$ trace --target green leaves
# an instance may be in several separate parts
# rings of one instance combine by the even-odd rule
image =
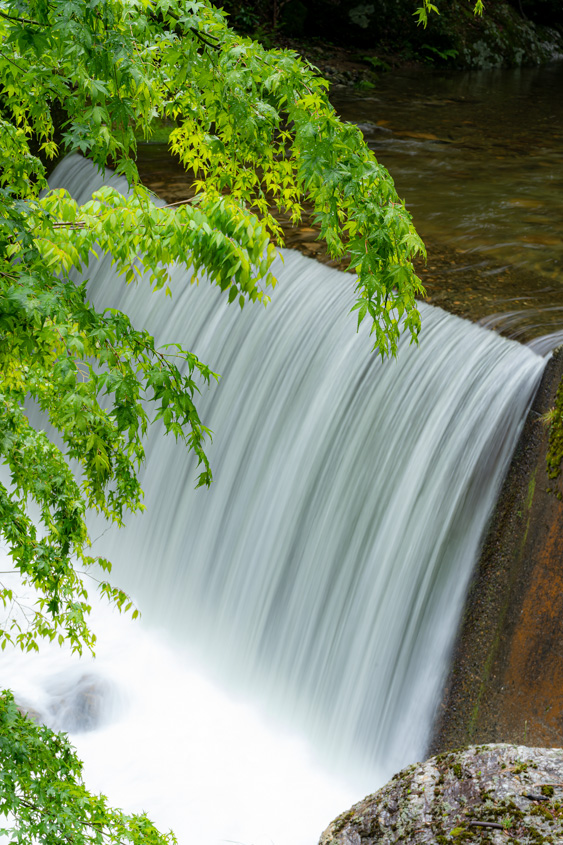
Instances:
[[[426,28],[428,21],[428,14],[440,14],[438,7],[429,0],[423,0],[423,4],[412,13],[417,19],[417,24]],[[473,11],[475,15],[482,15],[484,11],[484,4],[483,0],[474,0],[474,4]]]
[[[141,190],[128,202],[116,192],[105,190],[81,211],[64,191],[49,195],[42,201],[27,201],[25,216],[6,218],[11,253],[0,266],[0,312],[2,391],[0,395],[0,452],[11,473],[11,488],[3,488],[0,500],[0,528],[24,584],[39,592],[35,609],[12,617],[0,632],[0,638],[34,649],[39,635],[54,639],[61,630],[73,649],[93,648],[94,639],[87,627],[88,593],[73,564],[76,559],[87,567],[97,563],[88,553],[89,540],[85,520],[86,507],[96,509],[120,525],[125,511],[142,509],[142,493],[136,473],[144,457],[143,440],[149,423],[146,402],[154,404],[154,419],[162,418],[166,430],[193,450],[201,467],[198,484],[210,484],[211,472],[203,446],[210,433],[200,421],[193,399],[199,384],[218,378],[196,356],[180,347],[158,350],[149,332],[135,330],[127,316],[117,311],[98,313],[87,303],[84,285],[77,286],[67,277],[72,269],[83,270],[93,248],[109,250],[116,243],[114,261],[124,273],[142,250],[144,266],[153,269],[157,285],[167,273],[159,264],[170,259],[174,247],[153,228],[155,208],[146,202],[146,193]],[[29,425],[22,403],[31,396],[58,432],[63,445],[60,449]],[[35,525],[26,512],[28,501],[38,505],[43,539],[39,541]],[[164,210],[155,221],[170,229],[170,212]],[[67,463],[74,459],[83,477],[77,477]],[[119,593],[104,592],[120,606]],[[22,260],[15,264],[8,260],[14,255]]]
[[[204,449],[210,433],[199,418],[194,400],[200,385],[218,377],[185,348],[156,350],[152,336],[119,312],[95,312],[71,274],[85,272],[92,254],[107,254],[127,284],[146,274],[152,287],[169,291],[169,264],[182,262],[193,282],[204,278],[224,291],[230,303],[267,302],[275,281],[270,268],[276,252],[269,236],[281,243],[283,233],[272,211],[277,208],[297,223],[307,201],[334,258],[347,256],[356,274],[358,324],[368,319],[379,354],[396,354],[398,339],[404,330],[415,340],[421,325],[414,297],[423,290],[410,261],[423,246],[387,172],[376,161],[356,127],[341,123],[326,97],[327,83],[290,51],[269,51],[229,30],[223,14],[202,0],[125,0],[2,1],[0,21],[0,133],[0,355],[3,397],[0,439],[3,459],[11,472],[11,486],[3,491],[4,520],[0,528],[23,580],[40,592],[36,611],[0,636],[33,648],[39,631],[52,638],[62,631],[76,649],[94,644],[85,622],[89,595],[72,561],[91,564],[85,514],[90,507],[121,525],[125,513],[143,508],[137,471],[144,458],[143,439],[152,418],[193,450],[200,469],[197,485],[211,483],[211,470]],[[134,126],[148,137],[155,115],[175,122],[170,148],[196,177],[196,198],[167,208],[156,207],[137,179]],[[106,186],[80,208],[63,190],[38,197],[45,184],[45,168],[38,155],[53,156],[61,149],[85,153],[103,169],[110,161],[132,186],[127,198]],[[59,435],[59,448],[30,428],[22,403],[32,397]],[[26,509],[32,501],[40,509],[41,542]],[[44,575],[45,566],[59,573],[53,581]]]
[[[0,629],[0,644],[37,650],[40,637],[68,643],[74,652],[96,646],[89,624],[88,578],[116,608],[138,615],[126,593],[105,580],[112,564],[91,554],[87,515],[93,509],[120,526],[128,513],[143,509],[143,496],[138,477],[148,425],[155,420],[193,452],[199,469],[196,485],[208,485],[213,477],[205,450],[210,435],[195,407],[198,390],[219,377],[179,343],[158,349],[151,334],[117,310],[97,311],[87,299],[86,283],[75,284],[77,274],[85,275],[92,255],[108,255],[126,284],[144,277],[153,288],[169,290],[169,264],[182,263],[192,282],[203,279],[222,290],[230,303],[267,302],[276,281],[270,269],[276,252],[270,238],[283,243],[283,232],[274,213],[278,209],[296,223],[309,203],[332,256],[348,259],[356,278],[358,325],[368,319],[378,352],[395,355],[401,332],[416,340],[421,324],[414,296],[424,292],[410,262],[423,246],[386,170],[378,164],[356,127],[341,123],[326,97],[327,83],[291,51],[269,51],[229,30],[223,13],[204,0],[0,0],[0,453],[10,479],[0,487],[0,535],[9,552],[20,584],[0,583],[6,618]],[[81,765],[65,738],[28,722],[7,693],[0,697],[0,808],[11,843],[78,844],[107,842],[164,845],[175,841],[172,834],[160,835],[145,816],[127,816],[108,807],[104,796],[90,796],[81,781]],[[196,196],[170,207],[157,207],[139,181],[135,161],[137,132],[150,138],[155,117],[172,121],[171,148],[195,179]],[[39,195],[46,186],[44,162],[60,153],[81,152],[103,169],[109,164],[126,177],[131,189],[126,197],[105,186],[80,208],[64,190]],[[53,438],[31,426],[26,408],[34,402],[55,433]]]
[[[66,736],[37,725],[19,710],[10,691],[0,693],[0,835],[7,836],[13,845],[28,845],[33,842],[39,845],[59,845],[64,841],[68,845],[125,845],[130,842],[145,845],[174,845],[177,841],[172,833],[161,834],[144,814],[129,815],[110,807],[104,794],[94,795],[87,790],[82,779],[82,765]]]

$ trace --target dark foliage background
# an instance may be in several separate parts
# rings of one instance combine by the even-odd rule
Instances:
[[[435,0],[441,14],[433,15],[427,29],[417,26],[414,12],[421,4],[420,0],[306,0],[224,0],[219,3],[230,15],[232,25],[241,31],[264,37],[275,32],[289,37],[312,39],[319,38],[341,46],[376,49],[382,45],[385,49],[418,52],[426,43],[439,50],[455,48],[460,42],[466,40],[467,31],[476,36],[483,25],[483,21],[474,19],[472,0]],[[512,9],[515,13],[513,20],[520,19],[544,26],[552,26],[563,32],[563,0],[488,0],[485,7],[485,18],[496,23],[502,29],[507,29],[507,13]]]

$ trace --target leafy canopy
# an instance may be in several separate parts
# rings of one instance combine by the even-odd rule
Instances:
[[[0,486],[0,534],[19,576],[18,586],[0,583],[6,618],[0,630],[0,641],[35,650],[40,636],[68,642],[72,649],[93,648],[95,639],[87,624],[88,592],[82,571],[102,572],[99,590],[120,607],[130,608],[128,596],[104,579],[111,563],[91,554],[86,519],[88,508],[121,525],[126,512],[143,508],[137,471],[144,458],[143,439],[151,418],[162,419],[166,432],[187,443],[200,466],[199,485],[212,481],[204,446],[210,434],[199,418],[194,400],[200,386],[218,376],[180,344],[157,349],[153,337],[118,310],[97,311],[89,301],[85,283],[74,283],[93,255],[108,254],[127,284],[145,273],[153,289],[167,288],[169,262],[182,263],[192,281],[204,276],[231,300],[266,302],[275,282],[270,266],[283,235],[273,213],[277,207],[298,222],[306,198],[334,257],[348,253],[356,280],[358,323],[368,317],[379,353],[395,354],[402,330],[416,339],[420,322],[414,296],[423,291],[410,262],[423,246],[387,172],[367,149],[357,128],[340,123],[326,97],[326,85],[313,68],[288,51],[268,51],[229,30],[224,15],[202,0],[0,0],[0,452],[9,477]],[[158,833],[144,816],[130,817],[109,809],[103,796],[91,796],[82,785],[80,764],[66,740],[20,715],[9,693],[0,696],[0,807],[12,842],[71,843],[129,842],[169,844],[174,837]],[[139,181],[135,161],[137,132],[149,138],[157,117],[172,120],[171,148],[196,179],[196,198],[171,207],[157,208]],[[39,195],[46,186],[45,161],[64,152],[81,152],[103,169],[110,163],[131,185],[127,198],[106,187],[80,208],[64,190]],[[57,440],[31,424],[25,403],[33,401],[49,421]],[[30,589],[31,603],[21,594]]]
[[[20,712],[10,692],[5,690],[0,696],[0,816],[17,816],[17,826],[3,827],[0,821],[0,835],[7,835],[11,845],[28,845],[39,842],[43,845],[102,845],[137,843],[144,845],[174,845],[177,841],[173,833],[161,834],[144,814],[129,815],[109,807],[105,795],[92,796],[85,788],[82,777],[82,764],[65,735],[54,733],[44,726],[38,726]]]
[[[355,126],[341,123],[327,99],[326,84],[311,66],[287,51],[269,51],[229,30],[224,14],[202,0],[0,0],[0,365],[0,450],[12,480],[0,488],[0,530],[23,582],[38,592],[37,604],[26,609],[6,584],[0,594],[13,611],[0,633],[3,647],[8,641],[36,649],[38,636],[65,638],[76,651],[95,642],[87,626],[88,592],[75,562],[84,570],[95,563],[109,571],[110,562],[90,556],[85,514],[90,507],[121,525],[125,511],[143,508],[137,470],[144,457],[143,440],[149,421],[146,399],[168,431],[192,449],[201,468],[198,484],[209,484],[212,474],[203,448],[210,434],[200,420],[193,400],[200,384],[217,376],[182,346],[157,349],[150,334],[133,326],[125,313],[93,309],[84,285],[71,282],[71,272],[84,270],[91,254],[110,254],[118,272],[130,283],[146,270],[153,288],[167,288],[169,261],[181,262],[193,281],[204,274],[232,300],[266,302],[275,281],[269,269],[282,233],[273,213],[277,207],[298,221],[306,197],[333,256],[348,254],[356,276],[358,324],[368,316],[379,352],[395,354],[402,330],[416,339],[420,321],[414,297],[423,290],[410,262],[423,246],[386,170],[375,159]],[[135,132],[150,137],[156,116],[174,121],[170,147],[196,179],[196,199],[158,209],[137,179]],[[38,196],[46,186],[44,158],[78,150],[103,168],[110,162],[132,187],[127,198],[106,187],[80,208],[63,190]],[[30,424],[23,400],[33,398],[58,433],[60,446]],[[126,595],[102,579],[100,589],[119,606],[130,605]],[[39,511],[39,524],[29,517],[30,503]]]

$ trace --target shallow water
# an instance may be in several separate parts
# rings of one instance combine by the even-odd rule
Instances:
[[[563,62],[544,67],[452,73],[381,75],[374,91],[362,96],[336,91],[332,99],[340,115],[359,124],[370,147],[393,176],[400,195],[404,197],[420,233],[429,243],[429,263],[422,275],[432,293],[440,286],[447,295],[440,300],[451,310],[475,317],[506,312],[535,310],[534,316],[521,315],[518,325],[521,331],[525,324],[534,335],[563,328],[561,314],[553,311],[563,300]],[[477,276],[478,302],[470,293],[470,272]],[[455,283],[462,275],[465,284]]]
[[[563,329],[563,317],[559,309],[563,296],[563,62],[544,67],[464,72],[381,73],[374,90],[362,95],[350,89],[335,88],[331,96],[339,114],[361,126],[367,142],[390,171],[428,247],[428,263],[417,266],[427,289],[428,301],[474,321],[484,319],[503,333],[525,341]],[[140,167],[144,180],[158,194],[172,201],[185,196],[189,180],[160,143],[140,146]],[[319,257],[323,252],[307,218],[304,231],[289,236],[289,245]]]

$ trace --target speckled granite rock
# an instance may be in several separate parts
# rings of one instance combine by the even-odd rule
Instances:
[[[472,747],[431,758],[424,763],[412,765],[393,777],[388,784],[335,819],[321,836],[320,845],[385,845],[395,843],[403,845],[445,845],[449,843],[490,843],[496,845],[534,845],[563,843],[563,750],[497,744]]]

